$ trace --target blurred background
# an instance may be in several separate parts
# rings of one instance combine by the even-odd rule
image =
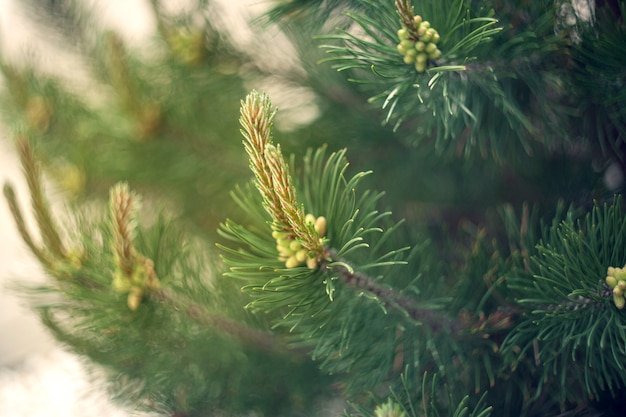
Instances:
[[[131,415],[131,411],[122,409],[108,400],[108,395],[93,381],[99,377],[86,367],[78,357],[68,352],[49,334],[23,297],[18,295],[14,289],[15,283],[27,281],[35,283],[44,279],[42,270],[19,236],[4,199],[0,205],[0,417],[61,417],[86,416],[119,417]],[[76,82],[87,82],[86,76],[77,64],[77,57],[67,53],[48,37],[42,34],[42,29],[30,20],[20,0],[0,0],[0,46],[3,56],[15,61],[34,58],[42,70],[74,78]],[[105,24],[122,33],[127,41],[136,46],[146,43],[155,31],[155,21],[150,17],[148,1],[107,0],[86,2],[102,12],[99,16]],[[27,204],[28,193],[14,149],[9,139],[10,131],[6,125],[0,125],[0,184],[9,181],[14,184],[21,202]],[[62,209],[68,193],[50,181],[47,188],[55,208]],[[183,7],[184,2],[171,1]]]
[[[173,16],[170,23],[183,34],[168,45],[182,54],[183,65],[173,64],[180,87],[194,90],[173,95],[182,102],[164,104],[188,130],[153,131],[150,127],[151,119],[141,126],[138,139],[127,141],[137,130],[123,122],[126,116],[134,117],[133,109],[111,105],[111,111],[104,110],[112,96],[125,95],[119,91],[111,92],[105,84],[124,71],[115,68],[101,79],[101,52],[84,50],[94,45],[116,48],[118,44],[147,62],[164,51],[164,45],[156,40],[160,28],[149,0],[127,0],[44,1],[0,0],[0,52],[4,73],[0,80],[0,88],[18,103],[20,94],[28,95],[26,107],[34,104],[34,118],[43,117],[44,125],[34,126],[35,135],[43,134],[50,139],[42,141],[47,191],[56,215],[63,215],[67,206],[101,199],[114,181],[127,179],[147,197],[149,206],[153,198],[211,238],[229,203],[228,193],[235,183],[245,181],[248,173],[237,122],[239,102],[251,88],[268,91],[280,112],[275,122],[282,132],[293,132],[319,117],[314,93],[289,79],[305,78],[295,50],[279,30],[252,30],[248,23],[271,7],[271,2],[218,0],[211,2],[210,16],[194,16],[190,11],[203,1],[171,0],[159,2],[164,15]],[[16,286],[44,282],[43,271],[18,235],[6,203],[2,198],[0,209],[0,417],[106,416],[144,415],[113,404],[98,383],[98,374],[51,337]],[[8,102],[4,102],[0,138],[0,183],[10,182],[15,186],[20,203],[27,208],[29,196],[12,143],[14,130],[32,129],[31,120],[20,120]],[[238,50],[215,53],[220,61],[211,56],[200,57],[209,69],[197,68],[194,60],[193,37],[185,29],[204,26],[206,20],[217,26],[208,30],[228,38],[224,43]],[[48,126],[48,103],[38,99],[47,95],[62,109],[53,125]],[[208,132],[192,130],[206,125],[205,115],[213,118],[215,128]],[[94,120],[92,104],[107,120]],[[169,147],[162,137],[181,140]],[[286,140],[286,147],[293,149],[296,142]],[[74,95],[89,104],[72,102]],[[23,81],[33,69],[37,76]],[[159,75],[149,74],[144,79],[155,80]],[[206,86],[206,91],[197,91],[197,84]],[[95,23],[83,21],[96,17]]]

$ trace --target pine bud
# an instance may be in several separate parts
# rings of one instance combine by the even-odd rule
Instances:
[[[398,51],[403,55],[403,60],[405,64],[414,64],[416,71],[420,73],[424,72],[428,66],[428,59],[433,60],[438,58],[443,54],[436,46],[440,40],[440,36],[436,29],[430,27],[430,22],[422,20],[422,16],[414,16],[414,22],[415,26],[411,28],[405,27],[398,30],[398,36],[401,41],[397,46]],[[415,32],[409,33],[409,30],[416,31],[418,39],[414,41],[408,38],[410,35],[415,36]]]
[[[413,59],[414,59],[418,52],[415,48],[411,48],[413,49],[409,49],[405,54],[405,57],[409,57]]]
[[[309,213],[305,215],[305,223],[310,224],[314,224],[316,219],[314,215]]]
[[[326,228],[327,224],[326,219],[324,216],[320,216],[315,220],[315,224],[314,226],[320,237],[324,237],[326,233]]]
[[[619,280],[617,284],[617,288],[618,288],[624,292],[626,292],[626,281],[622,280]]]
[[[301,249],[294,255],[295,257],[299,264],[300,263],[304,262],[307,258],[307,253],[306,249]]]
[[[626,280],[626,270],[623,268],[614,268],[614,271],[613,276],[619,280]]]
[[[616,286],[616,287],[613,288],[613,295],[616,296],[623,296],[624,294],[623,290]]]
[[[406,417],[407,415],[403,409],[401,405],[389,399],[387,403],[379,405],[375,408],[374,413],[376,417]]]
[[[626,298],[625,300],[624,296],[620,295],[619,296],[614,294],[613,297],[614,303],[619,310],[623,309],[626,304]]]
[[[131,289],[131,285],[129,280],[121,270],[116,270],[112,281],[112,285],[114,290],[121,293],[125,293]]]
[[[429,43],[432,38],[433,32],[433,30],[431,29],[427,29],[424,33],[424,34],[420,36],[420,40],[421,40],[426,43]]]
[[[86,182],[86,177],[85,172],[76,165],[67,162],[65,163],[61,163],[55,166],[53,174],[59,184],[73,196],[77,196],[84,190]]]
[[[146,276],[146,272],[145,268],[143,264],[138,262],[136,264],[132,274],[130,277],[130,280],[131,284],[140,286],[144,285]]]
[[[616,287],[618,282],[616,278],[614,276],[610,276],[610,275],[606,277],[605,281],[607,285],[611,288],[615,288]]]
[[[275,231],[272,232],[272,237],[277,240],[282,239],[284,239],[286,236],[284,232],[280,232],[275,230]]]
[[[292,268],[297,267],[300,263],[297,259],[295,255],[294,255],[290,257],[289,257],[285,263],[285,267],[288,268]]]
[[[127,302],[128,306],[131,311],[136,311],[138,308],[142,300],[143,292],[142,288],[136,287],[132,287],[128,295]]]
[[[302,246],[300,242],[296,240],[292,240],[289,244],[289,249],[294,253],[298,251],[302,248]]]
[[[412,48],[414,47],[414,42],[410,40],[404,40],[399,44],[403,45],[405,51],[407,51]]]
[[[429,59],[433,60],[439,58],[441,55],[442,54],[440,50],[439,49],[435,49],[430,55],[429,53]]]
[[[306,264],[309,269],[316,269],[318,266],[318,260],[314,258],[307,258],[306,260]]]

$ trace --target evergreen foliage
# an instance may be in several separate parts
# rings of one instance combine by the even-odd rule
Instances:
[[[510,276],[507,284],[514,289],[521,305],[525,307],[525,316],[507,337],[504,346],[513,346],[522,350],[517,355],[529,354],[534,347],[534,358],[542,364],[543,379],[559,381],[561,401],[569,400],[583,392],[593,398],[598,398],[603,390],[615,395],[623,383],[623,369],[624,345],[618,340],[624,340],[623,327],[622,305],[614,301],[613,293],[603,278],[607,276],[610,265],[621,265],[624,261],[624,217],[620,199],[610,205],[597,206],[582,219],[575,219],[571,211],[567,213],[566,218],[544,228],[541,239],[529,255],[528,272],[533,278]],[[581,368],[566,366],[570,361],[582,362]],[[607,361],[605,355],[614,359]]]
[[[349,416],[403,417],[572,416],[621,415],[626,384],[626,225],[620,192],[624,183],[626,2],[617,0],[584,5],[566,1],[279,1],[252,27],[260,32],[279,29],[289,36],[306,74],[285,70],[281,80],[312,94],[319,118],[284,131],[269,95],[251,87],[272,73],[246,49],[237,49],[221,31],[215,2],[200,1],[184,14],[172,14],[157,0],[150,2],[158,25],[151,57],[131,49],[118,34],[100,27],[80,1],[42,2],[37,23],[57,32],[85,61],[99,96],[76,93],[64,80],[1,56],[0,68],[7,84],[0,96],[5,121],[11,126],[30,192],[36,231],[30,230],[11,184],[3,190],[21,237],[50,277],[48,286],[25,289],[44,322],[58,339],[107,372],[113,394],[129,405],[173,416],[259,415],[312,416],[341,414],[323,406],[340,397]],[[41,177],[43,166],[73,197],[68,221],[50,211]]]

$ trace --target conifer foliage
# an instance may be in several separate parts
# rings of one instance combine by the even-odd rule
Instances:
[[[626,2],[410,0],[280,1],[250,27],[286,33],[299,57],[299,70],[273,73],[245,48],[237,49],[220,30],[214,1],[203,1],[175,16],[157,0],[150,2],[157,21],[156,56],[142,57],[124,45],[122,37],[91,24],[79,2],[46,2],[43,15],[80,40],[77,49],[91,66],[95,84],[107,85],[103,106],[75,93],[60,80],[2,57],[0,64],[7,86],[1,95],[3,112],[17,133],[14,140],[28,184],[36,230],[31,230],[11,183],[3,189],[19,234],[50,277],[47,286],[22,290],[36,299],[35,307],[55,337],[108,372],[111,391],[128,405],[172,416],[244,415],[405,417],[438,416],[610,416],[623,414],[626,384],[626,220],[621,192],[624,184]],[[250,87],[270,77],[313,96],[319,118],[281,131],[280,112],[269,94]],[[44,170],[57,178],[75,200],[65,217],[51,211],[41,177]]]

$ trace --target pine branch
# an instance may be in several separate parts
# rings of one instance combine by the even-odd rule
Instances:
[[[45,268],[48,273],[61,280],[72,279],[71,274],[73,270],[79,269],[83,260],[83,250],[78,246],[67,249],[62,241],[58,227],[51,214],[48,202],[44,193],[43,180],[40,170],[40,166],[27,139],[21,135],[17,140],[18,154],[31,196],[31,208],[34,215],[38,231],[42,238],[43,242],[41,246],[36,243],[27,228],[23,215],[16,198],[15,193],[11,185],[6,183],[3,191],[20,236],[32,252]]]
[[[4,195],[9,207],[11,214],[21,237],[31,251],[36,257],[45,267],[51,267],[51,262],[46,254],[34,242],[28,230],[18,203],[16,197],[14,189],[9,183],[5,183],[3,190]]]
[[[612,282],[614,275],[619,277],[616,266],[626,264],[626,224],[621,201],[618,197],[612,205],[596,206],[587,215],[577,218],[574,210],[557,216],[550,226],[544,227],[540,242],[530,254],[527,274],[512,273],[507,279],[509,287],[515,292],[521,306],[525,308],[522,318],[503,343],[502,349],[522,361],[528,355],[533,355],[545,379],[553,378],[561,402],[572,401],[582,393],[596,399],[604,390],[614,395],[626,384],[626,377],[624,373],[626,334],[622,329],[626,320],[620,308],[623,304],[617,278]],[[571,368],[568,364],[573,357],[585,366]]]
[[[112,245],[115,253],[116,261],[122,272],[128,276],[132,275],[134,267],[136,255],[133,242],[135,238],[137,222],[135,218],[139,209],[140,205],[137,195],[129,190],[127,184],[120,183],[110,189],[110,206],[111,232],[113,239]]]
[[[280,150],[280,146],[273,146],[271,129],[273,119],[276,111],[271,109],[271,103],[267,94],[259,94],[253,90],[241,104],[241,115],[240,122],[243,127],[242,133],[245,139],[244,146],[250,158],[250,166],[256,179],[256,185],[262,196],[264,206],[272,218],[272,229],[280,247],[293,246],[291,241],[295,241],[295,247],[289,251],[283,250],[285,259],[290,266],[294,258],[289,255],[292,251],[296,253],[301,245],[306,252],[301,259],[296,259],[296,264],[303,262],[308,257],[308,265],[313,269],[323,256],[324,248],[320,233],[311,222],[307,222],[302,208],[298,204],[287,164]]]
[[[175,292],[168,289],[162,289],[151,294],[150,299],[157,302],[162,303],[171,309],[182,312],[190,319],[197,323],[217,330],[230,337],[239,341],[252,348],[267,352],[272,354],[293,355],[295,351],[286,349],[283,341],[282,343],[276,335],[255,329],[221,315],[208,311],[206,307],[193,302],[190,300],[178,297]]]
[[[19,137],[16,142],[18,153],[24,174],[27,182],[31,197],[31,204],[36,221],[42,237],[45,248],[55,257],[63,260],[66,256],[66,250],[63,245],[58,229],[49,211],[49,205],[44,195],[40,166],[36,161],[31,147],[28,141],[25,137]]]
[[[417,139],[423,141],[436,134],[436,148],[441,152],[453,140],[457,140],[468,127],[470,134],[480,126],[480,117],[485,114],[476,101],[469,103],[470,94],[467,90],[475,86],[468,83],[469,79],[463,73],[473,62],[480,46],[488,42],[502,29],[493,27],[497,21],[490,16],[480,17],[469,17],[470,9],[463,0],[427,3],[421,5],[420,16],[415,16],[408,2],[398,1],[395,6],[365,0],[363,12],[348,13],[348,15],[366,36],[343,30],[337,35],[325,35],[318,37],[323,40],[338,41],[340,45],[330,44],[321,45],[331,56],[321,62],[330,62],[337,71],[350,71],[349,80],[362,85],[374,95],[369,98],[369,102],[382,102],[381,108],[386,112],[384,124],[394,121],[394,131],[407,121],[418,118],[421,133]],[[433,43],[432,59],[428,53],[418,62],[414,60],[416,56],[425,53],[426,43]],[[422,32],[432,28],[442,34],[440,43],[438,32],[436,40]],[[501,94],[494,82],[488,86],[493,90],[490,94]],[[488,75],[492,69],[488,68],[480,75]],[[423,20],[424,29],[418,29]]]
[[[626,25],[624,21],[626,14],[626,4],[622,1],[612,6],[607,4],[598,6],[595,11],[595,22],[580,22],[573,30],[582,38],[572,46],[573,84],[579,90],[574,99],[578,111],[581,116],[578,121],[582,123],[582,127],[588,136],[596,140],[604,154],[614,154],[620,159],[626,136],[626,115],[623,111],[626,107],[626,93],[622,87],[626,76]],[[616,18],[620,14],[622,18]]]
[[[110,190],[109,216],[101,219],[92,212],[88,220],[75,222],[83,251],[80,258],[55,259],[48,270],[55,279],[45,286],[31,289],[31,294],[37,297],[37,305],[44,323],[59,340],[90,360],[106,367],[112,382],[118,386],[120,397],[151,409],[169,409],[174,413],[207,414],[225,410],[237,410],[245,404],[258,409],[271,408],[292,402],[290,395],[306,385],[309,393],[319,392],[317,376],[297,350],[288,350],[281,339],[251,326],[248,320],[239,320],[229,316],[228,309],[233,307],[223,300],[230,295],[208,287],[198,269],[205,266],[189,259],[183,254],[180,242],[164,236],[165,227],[157,221],[154,234],[146,235],[137,222],[138,196],[124,184],[118,184]],[[283,386],[276,375],[267,373],[267,368],[281,368],[281,378],[291,373],[306,372],[312,379]],[[24,223],[10,186],[5,186],[5,193],[21,230]],[[23,227],[22,234],[36,254],[41,252]],[[53,301],[39,298],[44,292],[57,294]],[[162,289],[156,273],[165,278],[167,286]],[[128,295],[126,303],[120,302],[119,292]],[[232,380],[242,389],[231,391]],[[261,378],[268,385],[254,386]],[[281,396],[276,397],[277,386]]]
[[[450,393],[441,395],[441,388],[436,374],[431,375],[426,372],[421,379],[421,383],[415,393],[407,375],[411,372],[407,368],[400,376],[399,390],[391,390],[390,395],[386,398],[386,402],[382,400],[376,404],[373,411],[357,404],[349,404],[356,414],[349,412],[345,415],[356,417],[418,417],[432,415],[447,415],[451,417],[489,417],[493,411],[493,407],[486,405],[484,395],[473,405],[468,394],[455,403]],[[449,388],[442,388],[445,393]]]
[[[272,136],[271,128],[276,111],[271,109],[271,103],[267,95],[250,94],[246,98],[246,102],[242,101],[240,122],[243,128],[241,132],[245,139],[244,144],[245,149],[250,159],[250,166],[256,179],[256,184],[263,197],[264,205],[273,220],[276,230],[286,232],[290,231],[289,221],[282,209],[281,201],[275,191],[271,173],[267,166],[266,149],[267,145],[271,144]]]
[[[284,159],[279,145],[275,147],[270,144],[266,146],[266,158],[268,171],[271,175],[274,193],[277,200],[280,204],[280,211],[284,216],[288,222],[286,230],[279,226],[276,231],[283,231],[292,232],[295,238],[299,239],[302,245],[310,252],[317,256],[321,254],[322,250],[319,240],[319,236],[315,235],[311,228],[306,226],[304,213],[301,207],[298,207],[295,190],[290,178],[287,165]]]
[[[415,25],[413,7],[410,0],[396,0],[395,5],[403,27],[407,30],[409,34],[408,39],[415,40],[415,41],[419,40],[420,36],[418,32],[418,27]]]
[[[308,234],[302,214],[296,203],[295,190],[280,151],[280,147],[275,147],[271,142],[272,134],[271,130],[272,120],[276,112],[272,110],[268,95],[251,92],[242,103],[241,123],[244,128],[242,132],[245,138],[244,145],[250,159],[250,165],[256,179],[256,184],[261,194],[265,208],[273,220],[272,230],[290,233],[302,242],[304,247],[315,256],[320,256],[318,266],[321,271],[336,275],[348,286],[367,291],[376,297],[384,308],[396,307],[415,320],[421,322],[434,332],[444,330],[454,334],[460,333],[462,329],[461,324],[430,308],[418,308],[414,300],[399,294],[391,288],[381,286],[365,274],[357,271],[343,257],[362,245],[367,248],[368,244],[358,244],[363,238],[354,236],[346,237],[346,243],[341,249],[330,246],[318,249],[316,245],[320,244],[319,238]],[[327,280],[327,292],[331,300],[334,289],[330,286],[332,280]],[[316,177],[321,175],[310,171],[308,175]],[[351,180],[345,188],[352,191]],[[390,266],[402,261],[389,261]],[[339,193],[339,189],[332,189],[330,193]],[[330,245],[338,245],[340,242],[329,242]],[[364,208],[357,206],[357,212]],[[334,201],[337,197],[330,195]],[[339,179],[329,179],[334,182]]]
[[[418,15],[413,15],[409,2],[385,3],[362,0],[360,10],[345,13],[354,22],[350,29],[339,29],[337,34],[322,34],[317,38],[328,42],[321,45],[330,57],[321,61],[329,63],[338,71],[347,73],[346,77],[383,110],[382,120],[396,131],[402,126],[414,128],[410,144],[426,144],[434,148],[440,155],[469,157],[476,154],[502,161],[515,158],[521,153],[532,155],[544,148],[554,150],[570,143],[573,133],[564,128],[576,107],[569,102],[558,80],[571,76],[563,68],[563,61],[568,59],[568,44],[553,34],[554,4],[534,3],[528,12],[532,23],[522,28],[512,27],[506,21],[515,19],[504,12],[495,19],[495,11],[469,1],[455,0],[420,2]],[[437,38],[427,36],[421,41],[415,31],[423,22],[425,30],[436,29]]]
[[[382,194],[359,190],[357,186],[367,173],[359,173],[350,178],[343,177],[347,166],[343,152],[334,153],[325,159],[325,149],[321,148],[305,156],[301,179],[294,180],[297,191],[305,196],[304,205],[308,210],[323,214],[327,219],[323,256],[314,268],[284,264],[281,255],[282,244],[274,245],[272,221],[275,216],[265,205],[267,217],[260,215],[259,210],[269,197],[250,188],[237,190],[233,197],[254,222],[245,227],[229,220],[221,225],[220,234],[230,242],[219,246],[222,251],[224,263],[231,270],[224,275],[243,281],[243,290],[252,295],[253,299],[247,307],[257,313],[266,313],[274,320],[276,328],[285,328],[296,344],[311,350],[313,358],[320,361],[321,368],[332,374],[348,373],[355,376],[346,381],[346,389],[351,395],[374,389],[399,373],[405,360],[420,363],[419,372],[437,367],[449,383],[458,384],[466,377],[475,378],[477,390],[483,390],[485,380],[492,388],[500,376],[498,370],[506,366],[499,352],[499,343],[517,320],[515,309],[497,309],[486,314],[471,316],[460,314],[452,317],[444,306],[450,300],[411,295],[404,276],[417,269],[408,266],[424,247],[418,247],[407,256],[408,247],[391,249],[392,236],[399,224],[386,221],[391,213],[377,211],[375,207]],[[368,323],[375,327],[380,342],[375,347],[364,340],[371,336]],[[469,369],[460,370],[454,363],[445,362],[447,357],[455,357],[459,363],[473,363]],[[253,172],[259,171],[261,164],[254,164],[254,154],[250,151]],[[398,275],[396,285],[382,283]],[[277,199],[286,198],[287,194],[281,194]],[[371,270],[377,270],[377,275],[370,275]],[[259,179],[264,174],[254,174]]]
[[[464,323],[452,319],[445,313],[440,310],[431,308],[420,308],[417,300],[402,295],[392,288],[382,286],[373,279],[362,273],[355,271],[346,260],[338,260],[333,257],[335,250],[328,250],[328,260],[321,263],[320,268],[329,270],[337,273],[339,278],[348,286],[357,289],[366,291],[376,297],[385,309],[395,308],[407,315],[413,320],[420,323],[434,333],[445,332],[457,336],[467,332],[467,328]]]

